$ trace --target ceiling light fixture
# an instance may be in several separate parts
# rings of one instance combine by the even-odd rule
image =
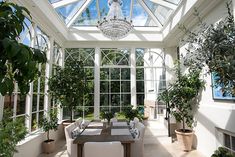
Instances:
[[[130,20],[129,22],[123,15],[121,8],[122,4],[122,0],[109,0],[108,3],[109,7],[109,11],[107,16],[102,19],[101,21],[98,21],[98,23],[97,27],[100,29],[104,36],[105,36],[113,40],[117,40],[123,38],[127,36],[133,28],[132,21]]]

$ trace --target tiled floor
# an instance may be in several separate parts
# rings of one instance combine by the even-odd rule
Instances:
[[[205,157],[196,150],[193,150],[189,152],[183,152],[179,147],[176,142],[172,143],[170,138],[167,135],[167,129],[158,121],[149,121],[146,130],[144,140],[144,157]],[[61,141],[57,142],[57,149],[55,153],[51,154],[42,154],[38,157],[67,157],[67,155],[65,141]]]

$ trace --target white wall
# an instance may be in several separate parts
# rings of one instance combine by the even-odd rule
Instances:
[[[42,153],[42,142],[46,140],[46,133],[38,133],[34,135],[32,135],[28,137],[20,143],[17,147],[18,153],[16,153],[15,152],[14,157],[35,157],[40,156],[38,155]],[[60,125],[59,126],[57,131],[50,131],[50,138],[55,140],[56,142],[56,144],[58,144],[57,142],[62,139],[64,139],[65,141],[63,127],[64,126]]]
[[[211,155],[217,148],[220,144],[217,138],[216,139],[217,135],[216,127],[235,133],[235,124],[233,121],[235,118],[235,103],[231,101],[223,101],[213,100],[212,93],[211,81],[211,77],[212,76],[208,75],[207,76],[203,76],[206,81],[206,86],[205,90],[202,91],[201,99],[198,111],[195,117],[196,121],[197,121],[196,126],[194,129],[195,130],[196,138],[196,142],[194,146],[201,152],[206,156],[211,156]],[[204,21],[209,24],[214,23],[220,20],[224,17],[227,16],[226,1],[221,1],[221,3],[217,6],[205,17]],[[186,52],[185,47],[186,45],[180,47],[180,53],[183,54]]]

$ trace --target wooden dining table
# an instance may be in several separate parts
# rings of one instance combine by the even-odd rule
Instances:
[[[130,157],[131,149],[131,143],[135,142],[131,134],[127,133],[128,134],[111,134],[112,130],[113,129],[114,129],[113,132],[116,131],[114,132],[118,133],[120,129],[120,132],[129,130],[129,126],[127,125],[122,125],[114,126],[111,122],[111,125],[109,126],[105,125],[108,123],[103,122],[102,125],[89,125],[85,128],[81,134],[77,136],[73,143],[76,144],[77,144],[77,157],[82,157],[83,147],[83,146],[85,142],[103,142],[120,141],[124,147],[124,157]],[[88,134],[83,134],[83,132],[88,131],[90,131],[85,129],[95,130],[99,130],[102,131],[98,134],[92,134],[86,135]]]

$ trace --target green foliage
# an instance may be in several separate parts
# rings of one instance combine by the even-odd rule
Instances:
[[[80,105],[78,104],[82,105],[84,101],[86,101],[88,94],[89,88],[88,90],[86,79],[86,74],[84,71],[83,65],[81,61],[75,60],[70,60],[66,61],[65,66],[64,68],[58,67],[56,67],[56,75],[52,76],[49,80],[49,91],[52,96],[53,97],[61,102],[62,107],[66,108],[71,112],[70,117],[70,121],[72,121],[72,112]]]
[[[215,82],[222,87],[224,92],[225,91],[235,94],[235,29],[234,18],[232,12],[230,8],[230,4],[227,3],[228,15],[225,19],[215,24],[208,25],[203,23],[196,9],[195,14],[198,18],[200,23],[200,31],[196,32],[189,31],[184,25],[180,27],[183,31],[187,33],[188,37],[186,40],[187,43],[189,43],[189,47],[187,55],[185,57],[185,65],[196,66],[194,67],[201,68],[205,66],[209,68],[209,72],[215,72],[219,79]]]
[[[129,105],[127,106],[124,108],[123,107],[123,112],[122,112],[128,120],[129,121],[134,119],[134,117],[136,117],[140,119],[141,120],[143,120],[144,114],[143,116],[142,107],[138,107],[135,109],[133,109],[133,106]]]
[[[231,152],[227,149],[223,147],[219,147],[214,153],[211,157],[235,157],[232,153],[231,155]]]
[[[24,139],[27,133],[27,131],[25,125],[24,119],[18,118],[13,120],[11,117],[12,114],[13,113],[6,110],[4,110],[4,116],[2,121],[0,121],[0,157],[13,157],[15,151],[16,152],[17,152],[16,147],[17,143],[23,139]]]
[[[21,93],[27,93],[29,90],[29,83],[33,81],[35,76],[38,75],[38,71],[37,64],[46,62],[46,57],[45,53],[40,51],[41,50],[31,48],[18,42],[19,37],[24,28],[24,19],[28,16],[30,17],[29,11],[25,8],[12,3],[0,2],[0,61],[0,93],[5,96],[7,93],[11,94],[14,89],[14,83],[17,82]]]
[[[178,78],[178,80],[171,84],[170,84],[169,88],[159,95],[158,99],[160,102],[160,100],[168,104],[169,104],[170,112],[175,118],[178,122],[182,122],[183,124],[183,129],[185,132],[185,123],[186,123],[188,127],[192,127],[193,121],[194,123],[193,116],[193,112],[192,114],[193,107],[196,103],[195,100],[198,95],[199,91],[204,87],[204,81],[200,79],[200,72],[202,71],[195,69],[189,69],[189,70],[188,74],[181,74],[179,67],[179,65],[176,69],[176,74]]]
[[[53,109],[48,112],[48,116],[43,118],[41,122],[40,121],[40,125],[45,132],[47,132],[47,141],[49,141],[50,140],[49,133],[50,130],[57,130],[58,126],[57,121],[58,123],[57,113],[57,109]]]
[[[114,117],[114,112],[108,111],[102,111],[100,114],[101,118],[103,119],[107,119],[108,121],[109,123],[111,119],[112,118]]]

